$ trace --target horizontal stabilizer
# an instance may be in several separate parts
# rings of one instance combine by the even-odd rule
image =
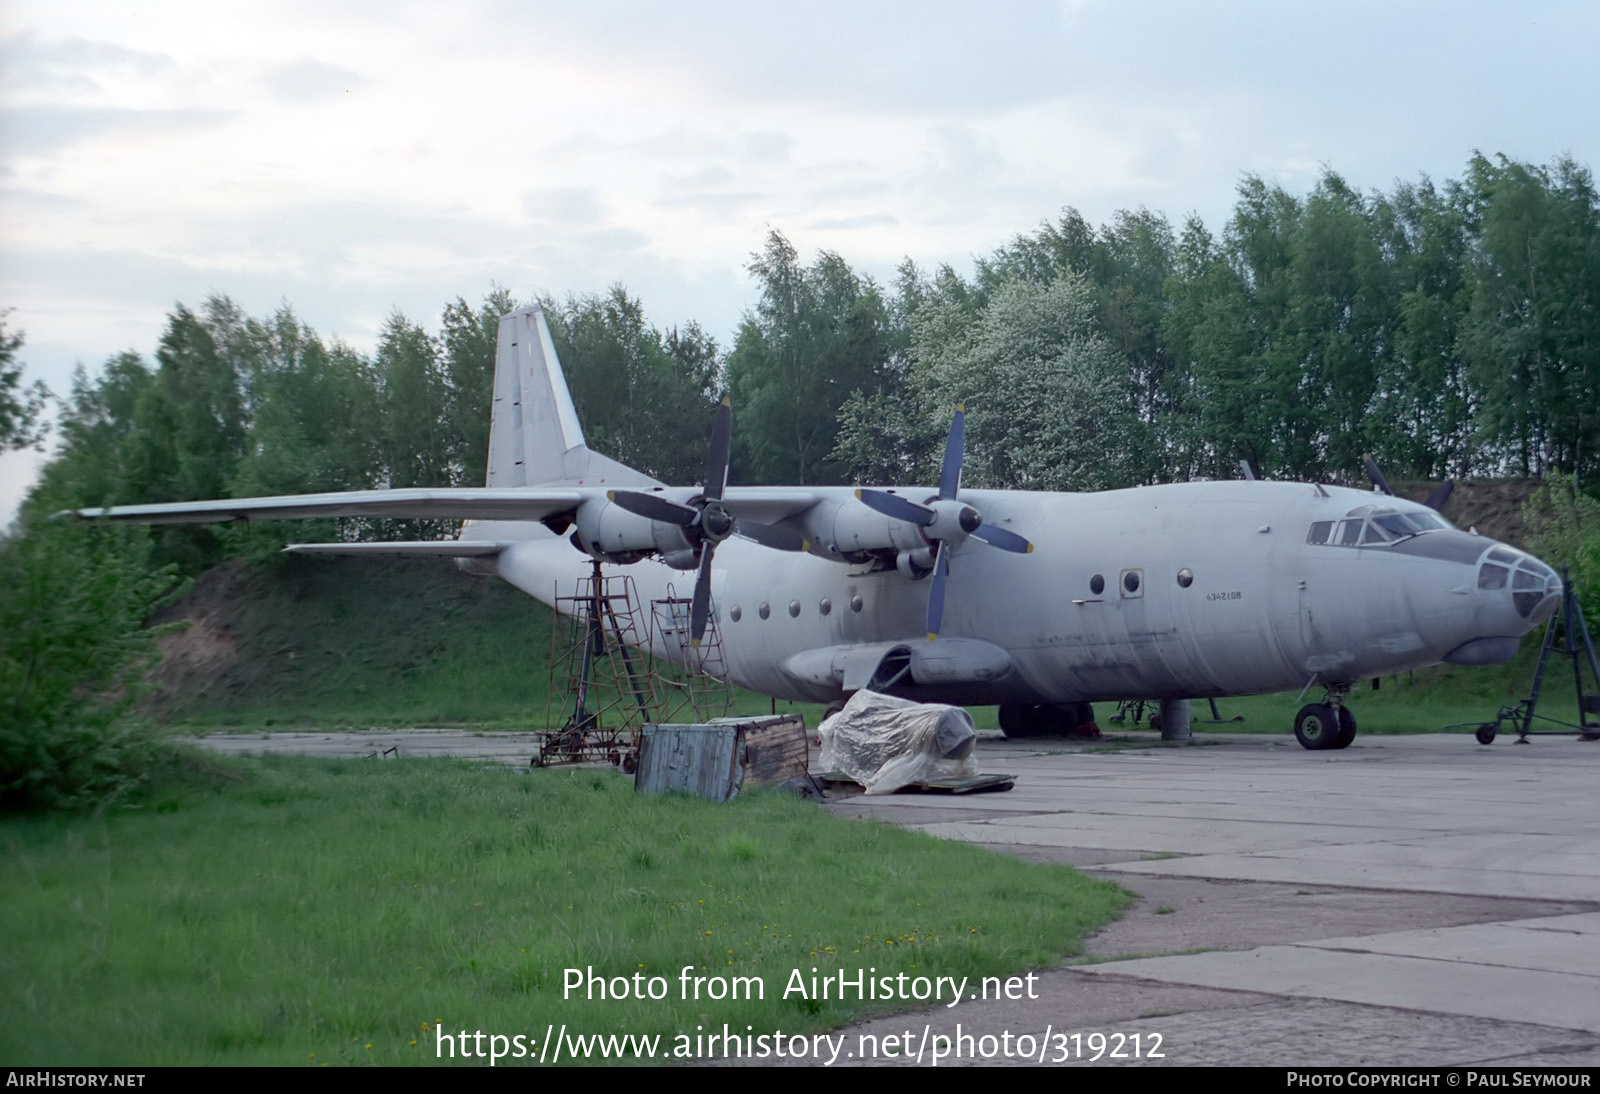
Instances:
[[[464,558],[487,557],[497,555],[507,544],[491,541],[398,541],[394,542],[371,542],[292,544],[284,548],[285,552],[298,554]]]
[[[68,510],[56,516],[93,520],[154,524],[202,523],[241,520],[317,519],[342,517],[532,521],[575,509],[584,497],[579,492],[496,488],[410,488],[240,499],[229,499]]]

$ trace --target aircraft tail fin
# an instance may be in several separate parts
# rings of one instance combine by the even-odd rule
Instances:
[[[661,485],[655,479],[588,449],[542,310],[536,305],[502,316],[499,328],[486,485],[491,487],[633,485]]]

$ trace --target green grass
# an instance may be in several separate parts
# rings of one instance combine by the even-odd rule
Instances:
[[[200,610],[206,618],[179,639],[198,647],[188,653],[216,660],[174,673],[169,662],[153,712],[164,724],[194,727],[292,728],[298,725],[527,725],[544,721],[552,644],[550,611],[501,581],[467,575],[433,560],[292,558],[252,569],[239,562],[204,575],[176,617]]]
[[[139,808],[88,816],[13,817],[0,822],[0,1059],[16,1065],[317,1064],[433,1064],[436,1021],[448,1032],[480,1030],[542,1041],[547,1024],[577,1033],[695,1033],[695,1028],[803,1032],[839,1026],[872,1005],[781,998],[791,971],[876,968],[877,974],[1010,975],[1079,952],[1084,935],[1115,916],[1127,899],[1121,890],[1062,868],[1029,864],[878,823],[837,819],[788,796],[750,796],[723,806],[681,796],[638,797],[625,779],[598,770],[519,771],[438,760],[377,762],[277,758],[250,762],[216,786],[152,789]],[[662,1002],[562,1000],[564,969],[592,967],[601,976],[662,975],[672,989]],[[766,1000],[736,1003],[678,998],[682,967],[701,975],[761,977]]]

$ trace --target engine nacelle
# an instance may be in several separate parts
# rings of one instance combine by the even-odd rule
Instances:
[[[671,565],[684,569],[693,568],[697,561],[682,562],[689,555],[697,560],[699,546],[687,537],[681,527],[651,520],[626,511],[608,500],[593,499],[580,506],[576,515],[576,529],[572,536],[574,544],[594,558],[619,563],[630,563],[652,554],[658,554]]]
[[[805,521],[808,535],[826,557],[845,558],[886,551],[905,552],[925,551],[929,546],[917,525],[882,514],[853,498],[841,503],[830,512],[823,506],[816,506]]]
[[[932,548],[924,547],[916,550],[899,552],[896,559],[896,568],[904,576],[912,580],[919,580],[928,576],[932,571],[934,563],[934,554]]]

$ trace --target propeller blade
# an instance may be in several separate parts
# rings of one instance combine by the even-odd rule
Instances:
[[[659,495],[629,491],[609,491],[607,496],[614,503],[626,511],[657,522],[687,527],[693,524],[700,515],[695,508],[677,503]]]
[[[940,542],[936,547],[936,555],[933,573],[930,581],[926,628],[927,636],[931,641],[937,638],[941,623],[944,602],[945,582],[948,575],[948,561],[949,549],[947,544]]]
[[[715,544],[707,542],[702,549],[700,565],[691,605],[691,647],[698,648],[701,644],[708,625],[711,573],[711,566],[715,548]]]
[[[1449,478],[1433,491],[1424,503],[1428,507],[1438,512],[1448,500],[1453,492],[1455,485],[1454,478]]]
[[[934,511],[900,496],[882,491],[870,489],[857,489],[855,492],[858,499],[876,511],[893,518],[924,526],[932,524],[936,516]]]
[[[746,521],[738,521],[735,526],[735,534],[769,548],[787,551],[806,551],[810,542],[802,535],[785,526],[760,524]]]
[[[715,414],[703,493],[707,500],[721,500],[727,484],[731,446],[731,403],[725,394]]]
[[[1031,553],[1034,547],[1027,539],[1005,529],[981,523],[970,535],[992,546],[1015,553]]]
[[[962,469],[964,448],[964,405],[958,404],[950,429],[942,463],[939,487],[939,497],[943,500],[951,500],[955,498],[959,489]]]
[[[1364,460],[1364,467],[1373,485],[1382,493],[1389,496],[1394,496],[1394,492],[1376,463],[1370,455],[1365,455]]]

